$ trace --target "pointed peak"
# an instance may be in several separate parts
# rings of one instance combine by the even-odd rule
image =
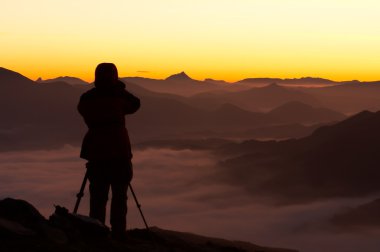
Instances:
[[[180,73],[172,75],[165,79],[168,80],[192,80],[192,78],[191,78],[183,71]]]

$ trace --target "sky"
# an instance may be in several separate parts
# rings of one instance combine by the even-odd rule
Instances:
[[[380,80],[380,54],[380,2],[375,0],[193,0],[141,0],[137,1],[123,0],[110,0],[106,1],[92,0],[1,0],[0,19],[0,66],[19,72],[32,79],[40,77],[45,79],[60,76],[76,76],[88,81],[92,81],[95,67],[99,62],[113,62],[118,66],[120,76],[139,76],[153,78],[165,78],[172,74],[184,71],[196,79],[212,78],[235,81],[249,77],[273,77],[288,78],[308,76],[329,78],[335,80]]]

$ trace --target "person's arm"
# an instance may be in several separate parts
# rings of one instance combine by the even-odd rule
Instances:
[[[126,89],[124,95],[125,104],[124,113],[127,114],[131,114],[136,112],[140,107],[140,99],[135,96],[127,91]]]

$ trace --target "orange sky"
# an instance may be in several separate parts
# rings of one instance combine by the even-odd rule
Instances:
[[[14,0],[2,2],[0,20],[0,45],[1,51],[0,66],[17,71],[33,79],[40,77],[44,79],[67,75],[80,77],[88,81],[93,80],[93,72],[96,65],[101,62],[113,62],[117,64],[121,76],[141,76],[155,78],[163,78],[183,70],[196,79],[212,78],[233,81],[249,77],[300,77],[305,76],[322,77],[337,80],[380,80],[380,2],[372,0],[194,0],[141,0],[137,1],[121,0],[96,1],[82,0]]]

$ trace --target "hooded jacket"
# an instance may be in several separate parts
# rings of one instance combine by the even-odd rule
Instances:
[[[115,159],[131,159],[132,155],[130,142],[127,130],[125,126],[125,115],[135,113],[140,107],[140,100],[125,89],[125,84],[119,81],[117,83],[101,86],[100,85],[88,91],[81,96],[78,106],[78,111],[83,117],[85,122],[88,127],[88,131],[83,139],[80,157],[91,161]]]

